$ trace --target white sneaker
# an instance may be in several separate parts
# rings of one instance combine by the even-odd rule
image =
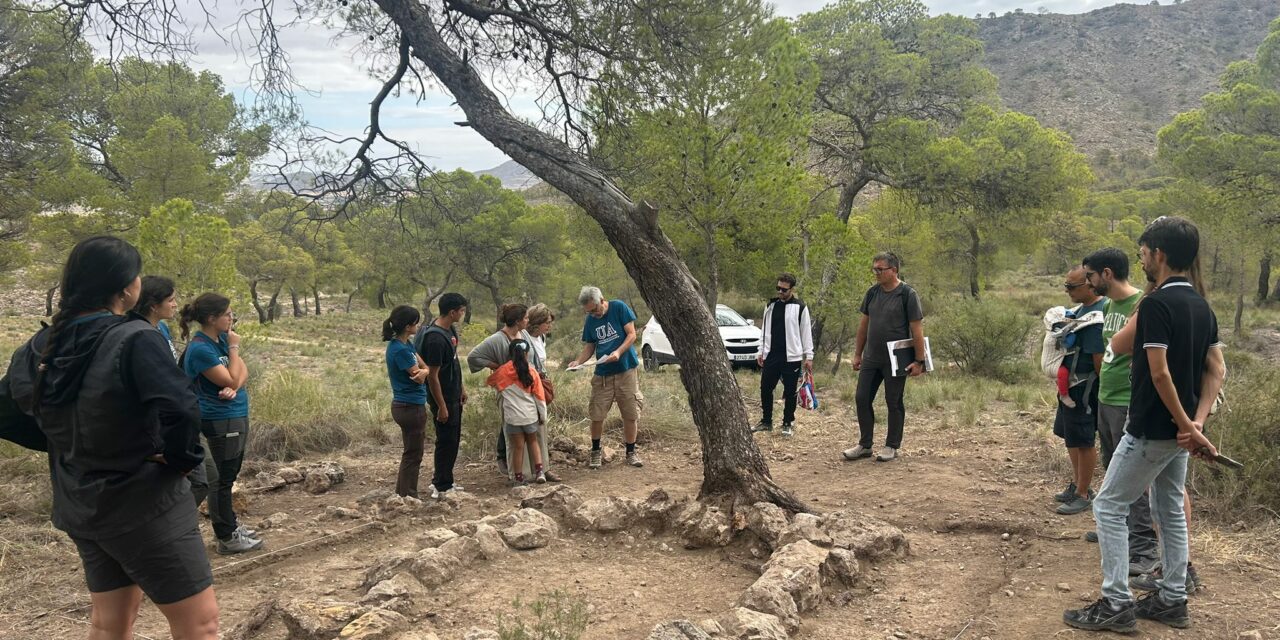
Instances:
[[[225,555],[248,552],[262,547],[264,541],[244,536],[237,531],[228,538],[224,540],[220,538],[217,542],[217,553]]]
[[[845,460],[851,461],[863,458],[869,457],[872,455],[870,450],[860,445],[853,447],[854,448],[843,450],[842,455]]]
[[[448,494],[455,491],[462,491],[463,487],[460,485],[455,483],[452,488],[442,492],[438,490],[434,485],[429,485],[431,492],[431,497],[434,499],[439,499]]]
[[[896,448],[886,446],[882,448],[876,456],[876,460],[880,462],[885,462],[894,460],[896,457]]]

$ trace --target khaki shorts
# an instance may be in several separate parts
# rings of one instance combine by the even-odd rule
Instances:
[[[591,384],[592,389],[589,407],[589,416],[591,421],[598,422],[605,420],[612,406],[616,401],[622,417],[626,421],[638,420],[643,407],[644,398],[639,389],[638,378],[638,368],[633,368],[622,373],[608,376],[593,376]]]

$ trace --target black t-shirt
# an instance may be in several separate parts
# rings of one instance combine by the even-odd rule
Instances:
[[[918,293],[905,283],[901,283],[888,293],[878,284],[868,289],[860,306],[860,312],[869,317],[867,341],[863,354],[863,363],[865,367],[886,366],[890,363],[887,345],[889,341],[911,339],[910,322],[923,320],[923,312]]]
[[[786,315],[787,303],[775,298],[772,304],[772,316],[770,320],[770,341],[771,349],[769,355],[770,360],[786,362],[788,355],[786,333]]]
[[[1216,317],[1207,303],[1185,278],[1175,277],[1167,280],[1160,289],[1144,298],[1140,303],[1135,338],[1135,353],[1131,368],[1132,394],[1127,432],[1134,436],[1158,440],[1176,439],[1177,427],[1155,388],[1146,352],[1156,349],[1165,349],[1169,371],[1181,405],[1186,413],[1193,417],[1198,404],[1205,363],[1209,348],[1220,348]]]
[[[439,379],[442,393],[446,404],[452,406],[460,403],[462,388],[462,374],[456,351],[458,339],[456,331],[452,328],[446,330],[434,324],[427,328],[421,344],[421,356],[428,367],[439,368]],[[428,388],[428,402],[434,409],[438,409],[434,396]]]

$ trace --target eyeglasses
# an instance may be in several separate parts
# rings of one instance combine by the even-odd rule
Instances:
[[[1076,288],[1081,287],[1086,285],[1086,283],[1072,283],[1068,282],[1063,284],[1064,289],[1068,291],[1074,290]]]
[[[778,286],[780,287],[776,287],[776,290],[780,293],[786,293],[792,290],[790,289],[792,288],[782,287]]]
[[[1089,271],[1085,270],[1086,281],[1087,281],[1098,275],[1098,272]]]
[[[889,267],[884,268],[876,267],[872,267],[871,270],[874,274],[878,275],[884,272],[889,271],[893,268]]]

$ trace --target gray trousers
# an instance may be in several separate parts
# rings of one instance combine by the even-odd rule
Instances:
[[[1131,506],[1128,512],[1127,523],[1129,534],[1129,552],[1131,560],[1159,558],[1159,546],[1153,526],[1148,494],[1144,491]],[[1129,410],[1127,406],[1116,406],[1099,403],[1098,408],[1097,424],[1104,468],[1110,469],[1112,460],[1117,447],[1125,434]]]

